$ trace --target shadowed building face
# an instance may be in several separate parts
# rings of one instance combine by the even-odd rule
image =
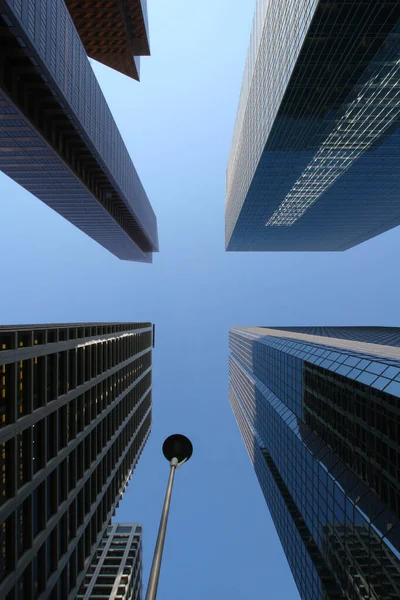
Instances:
[[[400,223],[400,202],[398,191],[400,180],[400,123],[399,84],[400,74],[399,3],[391,0],[301,0],[282,2],[278,0],[258,0],[227,170],[226,216],[226,249],[234,251],[336,251],[345,250],[395,226]]]

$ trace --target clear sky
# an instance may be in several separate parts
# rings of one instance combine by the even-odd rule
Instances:
[[[255,2],[240,0],[168,0],[148,0],[152,57],[142,60],[142,80],[140,84],[93,62],[95,70],[158,218],[160,250],[152,265],[123,262],[113,256],[5,176],[0,173],[0,320],[2,324],[86,321],[151,321],[156,323],[153,390],[154,421],[152,433],[117,514],[117,520],[138,521],[144,525],[144,581],[146,585],[169,468],[159,449],[165,436],[179,431],[192,437],[194,456],[177,474],[159,590],[159,600],[247,600],[251,599],[298,600],[298,595],[228,401],[228,329],[235,325],[398,325],[400,231],[396,229],[347,252],[335,254],[224,253],[224,213],[225,171]]]

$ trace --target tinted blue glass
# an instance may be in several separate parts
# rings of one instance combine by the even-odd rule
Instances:
[[[299,334],[299,340],[282,337],[291,329],[235,328],[230,331],[230,401],[302,598],[324,599],[328,597],[362,600],[367,590],[370,597],[398,597],[400,593],[400,540],[396,533],[400,510],[396,484],[393,478],[400,452],[395,426],[390,434],[388,424],[396,421],[399,405],[394,397],[381,390],[354,380],[363,376],[377,380],[386,379],[358,369],[375,363],[375,369],[396,376],[400,360],[385,361],[381,356],[373,357],[373,332],[367,328],[356,335],[369,339],[362,354],[357,341],[348,343],[353,334],[345,329],[343,344],[346,348],[343,354],[328,347],[334,331],[324,330],[325,338],[313,336],[312,328],[308,328],[306,344]],[[299,348],[310,356],[312,351],[321,355],[321,366],[294,357]],[[377,331],[376,341],[382,342],[382,335],[394,340],[399,338],[400,330]],[[341,360],[348,363],[333,371],[330,359]],[[358,582],[354,579],[352,564],[362,578]],[[386,353],[396,355],[395,347],[386,346]],[[338,346],[343,342],[335,336]],[[385,353],[381,344],[378,352]],[[315,327],[315,335],[322,334]],[[399,385],[396,380],[389,385]]]
[[[304,0],[282,2],[259,0],[238,109],[227,172],[226,250],[344,250],[399,224],[400,204],[397,192],[400,160],[400,108],[396,101],[400,67],[400,42],[397,32],[400,19],[400,6],[390,0],[375,2],[344,1],[333,3]]]

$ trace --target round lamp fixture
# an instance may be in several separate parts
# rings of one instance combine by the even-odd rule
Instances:
[[[178,458],[178,465],[185,461],[189,460],[192,455],[193,451],[193,447],[191,441],[185,436],[181,434],[175,434],[170,436],[164,441],[162,449],[164,455],[167,460],[170,461],[174,458]]]

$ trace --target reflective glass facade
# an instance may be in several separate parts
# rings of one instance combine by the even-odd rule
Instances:
[[[68,220],[120,258],[151,263],[152,252],[158,250],[157,221],[147,196],[93,72],[73,21],[63,0],[48,2],[44,0],[0,0],[0,42],[2,50],[0,64],[0,169]]]
[[[336,598],[354,600],[394,600],[400,596],[400,329],[395,328],[233,328],[230,332],[230,402],[301,596],[304,600],[328,600]],[[381,343],[390,339],[398,343],[390,346]]]
[[[307,0],[258,0],[227,170],[226,223],[226,249],[234,250],[344,250],[400,224],[400,203],[397,192],[400,181],[399,81],[400,77],[400,4],[391,0],[341,0],[337,1]]]
[[[0,598],[7,600],[71,600],[75,598],[128,483],[150,433],[152,414],[152,364],[153,328],[150,323],[80,323],[76,324],[38,325],[0,328]]]
[[[108,527],[101,543],[95,554],[93,561],[88,570],[81,588],[77,596],[77,600],[142,600],[142,526],[131,523],[116,523]]]

